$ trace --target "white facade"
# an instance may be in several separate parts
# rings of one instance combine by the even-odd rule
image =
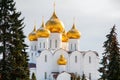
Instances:
[[[52,35],[52,39],[50,36],[50,39],[46,38],[47,39],[43,38],[37,40],[39,41],[34,42],[30,42],[31,45],[29,46],[33,49],[30,49],[29,55],[30,59],[30,64],[32,63],[36,65],[34,68],[30,68],[31,74],[30,72],[31,76],[33,71],[36,74],[37,80],[54,80],[54,74],[57,73],[57,77],[59,76],[60,77],[56,79],[58,80],[62,79],[58,74],[63,73],[61,72],[73,73],[82,76],[83,74],[83,73],[91,80],[97,80],[99,77],[99,72],[97,71],[99,66],[98,64],[99,64],[98,54],[96,52],[92,51],[77,51],[79,50],[78,39],[76,40],[70,40],[70,43],[67,44],[72,44],[76,45],[76,50],[74,46],[73,49],[65,50],[64,47],[62,49],[62,42],[59,41],[61,37],[61,34],[57,33],[59,34],[54,33]],[[67,61],[67,64],[65,65],[59,65],[57,62],[57,61],[60,56],[60,55],[64,55]],[[41,49],[40,50],[40,46],[39,45],[37,45],[41,43],[45,43],[45,45],[41,45]],[[55,41],[52,40],[56,40],[59,42],[55,44]],[[53,41],[52,42],[52,43],[49,43],[49,40]],[[48,48],[49,44],[52,46]],[[56,44],[59,47],[55,47]],[[46,46],[46,50],[44,47],[42,46]],[[69,45],[68,45],[68,47],[71,46]],[[43,41],[40,41],[41,40]]]

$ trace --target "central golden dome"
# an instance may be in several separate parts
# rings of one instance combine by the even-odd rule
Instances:
[[[75,24],[73,24],[73,28],[72,26],[71,31],[70,29],[67,33],[68,38],[71,39],[79,39],[81,37],[81,33],[77,30]]]
[[[34,28],[32,32],[30,33],[28,37],[30,41],[37,41],[36,30],[36,26],[34,26]]]
[[[42,37],[47,38],[49,37],[50,33],[51,32],[47,29],[45,27],[44,21],[42,21],[42,25],[41,26],[37,31],[36,33],[38,38]]]
[[[68,42],[69,39],[68,39],[65,29],[62,34],[62,42]]]
[[[64,30],[64,26],[61,20],[59,20],[54,10],[52,17],[48,20],[46,24],[46,28],[50,30],[51,33],[62,33]]]
[[[67,64],[67,60],[65,59],[64,55],[60,55],[60,57],[57,62],[59,66],[60,65],[66,65]]]

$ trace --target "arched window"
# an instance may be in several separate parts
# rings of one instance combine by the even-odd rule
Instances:
[[[55,40],[55,48],[57,48],[57,40]]]
[[[75,50],[77,50],[77,48],[76,44],[74,44],[75,46]]]
[[[31,53],[32,58],[33,57],[33,53]]]
[[[48,41],[50,42],[49,45],[50,49],[51,48],[52,40]]]
[[[37,49],[35,44],[34,50],[38,50]]]
[[[91,63],[91,57],[89,55],[89,63]]]
[[[77,56],[75,56],[75,63],[77,63]]]
[[[47,72],[44,73],[44,78],[47,79]]]
[[[45,62],[47,62],[47,55],[45,55]]]
[[[45,41],[43,45],[44,45],[44,49],[45,47]]]
[[[32,51],[32,47],[31,45],[31,49]]]
[[[40,49],[41,47],[41,41],[40,43]]]
[[[91,73],[89,73],[89,80],[91,80]]]
[[[72,49],[72,43],[71,45],[71,51]]]

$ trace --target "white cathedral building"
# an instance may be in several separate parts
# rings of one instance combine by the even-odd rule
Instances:
[[[99,57],[97,52],[93,51],[80,51],[79,47],[79,43],[81,35],[81,34],[77,29],[74,22],[72,28],[67,32],[66,33],[64,25],[62,22],[57,16],[55,10],[54,10],[52,15],[50,19],[44,25],[44,21],[42,21],[42,24],[40,28],[36,30],[36,25],[33,30],[28,36],[30,43],[29,48],[30,46],[29,57],[29,61],[30,75],[30,79],[33,73],[35,73],[37,80],[72,80],[71,78],[73,75],[82,76],[84,73],[88,80],[98,80],[99,76],[98,67],[99,69]]]

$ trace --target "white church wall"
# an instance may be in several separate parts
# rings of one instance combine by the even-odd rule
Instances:
[[[71,75],[68,73],[64,72],[60,74],[59,74],[56,80],[71,80]]]
[[[66,71],[68,71],[69,59],[68,53],[64,50],[62,49],[58,49],[60,50],[55,51],[53,59],[53,63],[54,67],[53,71],[55,72],[59,72],[59,66],[58,68],[59,64],[58,66],[57,61],[62,53],[63,56],[64,54],[64,56],[67,60]]]
[[[44,80],[49,78],[51,73],[52,72],[54,67],[53,66],[52,61],[53,63],[53,59],[52,56],[53,58],[52,54],[49,50],[45,50],[41,52],[40,56],[37,57],[37,64],[36,65],[37,69],[36,67],[37,75],[37,80]]]
[[[89,51],[85,53],[84,58],[84,72],[87,77],[91,80],[97,80],[99,77],[98,67],[99,68],[98,56],[95,52],[91,51]]]
[[[36,63],[36,59],[37,51],[30,51],[29,54],[30,61],[28,62],[32,63]]]
[[[80,75],[82,75],[83,69],[82,68],[83,62],[82,53],[79,52],[79,51],[75,51],[71,53],[70,58],[70,72]]]
[[[66,72],[66,65],[59,65],[59,73]]]
[[[36,68],[30,68],[30,80],[32,77],[33,72],[36,76]]]

